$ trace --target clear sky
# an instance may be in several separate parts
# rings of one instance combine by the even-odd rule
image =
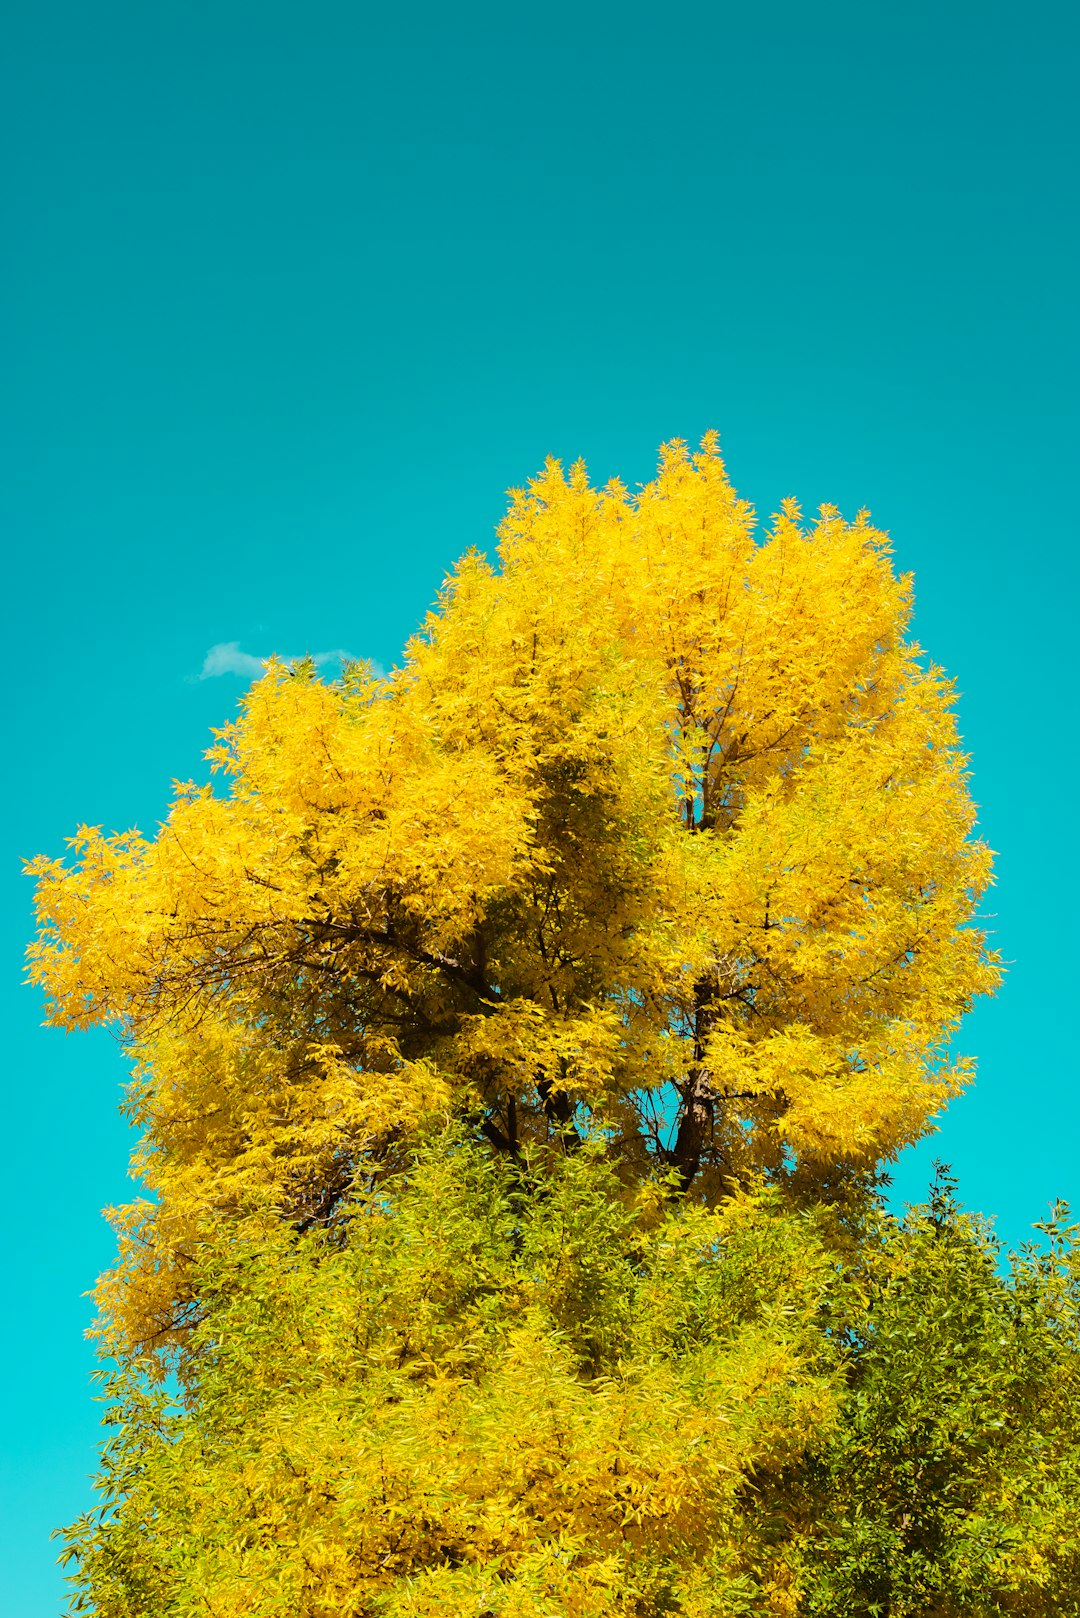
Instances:
[[[344,650],[392,664],[455,556],[488,545],[505,496],[551,453],[635,484],[651,477],[660,440],[719,429],[734,483],[766,518],[784,495],[871,511],[917,579],[917,635],[956,678],[984,833],[1001,855],[988,912],[1011,971],[998,999],[973,1013],[958,1044],[979,1058],[979,1084],[896,1174],[900,1194],[918,1197],[935,1153],[954,1164],[964,1196],[1016,1243],[1057,1194],[1079,1201],[1074,993],[1077,976],[1075,597],[1077,389],[1076,7],[1067,4],[933,3],[498,3],[378,7],[357,1],[8,0],[0,20],[2,423],[8,786],[4,817],[5,1418],[0,1609],[18,1618],[56,1614],[62,1588],[47,1530],[87,1506],[97,1432],[83,1292],[112,1254],[100,1207],[127,1196],[120,1054],[106,1037],[46,1035],[18,964],[31,924],[19,856],[57,851],[78,822],[153,830],[173,779],[199,773],[210,726],[231,716],[253,656]]]

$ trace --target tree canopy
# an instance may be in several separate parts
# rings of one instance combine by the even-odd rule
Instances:
[[[327,685],[308,667],[270,666],[209,754],[223,789],[184,784],[156,839],[80,830],[73,865],[37,860],[42,931],[31,965],[61,1026],[114,1023],[140,1064],[131,1105],[146,1134],[141,1170],[157,1201],[123,1215],[125,1263],[107,1304],[125,1342],[145,1341],[182,1323],[183,1253],[212,1217],[270,1205],[300,1231],[330,1220],[361,1174],[387,1171],[423,1118],[450,1113],[512,1158],[530,1141],[576,1142],[586,1118],[615,1142],[629,1173],[645,1178],[666,1164],[706,1202],[760,1172],[815,1187],[869,1169],[918,1137],[968,1074],[945,1047],[972,996],[995,985],[997,967],[972,916],[989,877],[989,850],[971,836],[974,815],[945,676],[906,641],[911,581],[893,575],[886,536],[825,506],[810,526],[790,501],[759,543],[710,437],[698,455],[667,445],[656,480],[633,497],[618,483],[593,491],[580,464],[567,477],[555,463],[513,500],[500,531],[499,567],[467,555],[388,679],[361,665]]]
[[[698,453],[665,445],[656,479],[635,494],[552,463],[510,502],[496,563],[466,555],[392,674],[355,664],[326,684],[310,665],[270,664],[211,748],[212,782],[182,784],[156,838],[81,828],[70,861],[37,859],[41,929],[30,962],[58,1026],[113,1025],[136,1063],[129,1098],[147,1197],[117,1212],[120,1261],[100,1285],[102,1350],[115,1356],[101,1513],[72,1529],[83,1606],[110,1618],[146,1613],[378,1618],[432,1615],[901,1614],[1059,1611],[1077,1571],[1076,1264],[1070,1239],[1000,1276],[988,1232],[962,1215],[945,1188],[906,1224],[887,1219],[874,1195],[883,1164],[924,1133],[970,1072],[947,1048],[965,1008],[999,976],[976,915],[991,857],[977,837],[949,681],[908,639],[912,591],[865,512],[849,523],[827,506],[809,523],[789,501],[761,539],[709,436]]]

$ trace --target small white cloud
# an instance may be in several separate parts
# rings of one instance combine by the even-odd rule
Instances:
[[[204,660],[199,679],[206,679],[232,673],[249,679],[262,673],[263,660],[240,650],[239,643],[235,642],[219,643],[210,648]]]
[[[214,644],[206,655],[198,679],[203,680],[229,674],[248,679],[256,678],[262,674],[267,658],[255,656],[241,650],[238,641]],[[311,654],[311,660],[317,667],[336,662],[342,664],[357,661],[352,654],[342,648]],[[298,661],[298,657],[280,657],[280,661],[287,664]],[[380,676],[382,672],[377,665],[372,665]]]

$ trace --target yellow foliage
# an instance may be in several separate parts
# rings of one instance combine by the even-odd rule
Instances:
[[[718,1210],[671,1204],[648,1235],[622,1203],[620,1180],[596,1143],[545,1168],[500,1164],[475,1145],[448,1135],[416,1151],[410,1174],[352,1202],[347,1241],[332,1244],[323,1233],[205,1244],[202,1255],[203,1317],[193,1334],[182,1409],[123,1374],[114,1384],[115,1429],[104,1468],[112,1512],[78,1526],[79,1557],[101,1618],[131,1618],[136,1611],[214,1612],[221,1618],[341,1618],[342,1614],[448,1618],[484,1612],[528,1618],[634,1618],[642,1613],[786,1612],[772,1596],[794,1577],[793,1546],[777,1544],[769,1507],[753,1501],[835,1429],[839,1403],[832,1354],[822,1353],[813,1328],[835,1269],[814,1223],[737,1195]]]
[[[993,989],[998,969],[972,916],[990,875],[989,851],[971,836],[974,818],[946,680],[906,639],[911,583],[892,572],[886,536],[825,506],[810,524],[789,501],[760,541],[709,437],[694,456],[679,441],[664,447],[657,478],[634,498],[618,483],[594,491],[580,463],[567,474],[555,462],[513,500],[502,526],[499,568],[472,554],[459,565],[400,668],[383,680],[361,665],[327,686],[308,668],[271,664],[211,750],[216,786],[184,785],[155,839],[83,828],[73,841],[74,864],[37,859],[41,930],[31,963],[58,1025],[117,1024],[141,1064],[131,1103],[146,1135],[141,1167],[157,1203],[122,1215],[123,1262],[103,1291],[119,1342],[167,1341],[185,1323],[184,1259],[208,1221],[286,1218],[301,1228],[327,1223],[357,1180],[385,1171],[425,1119],[457,1115],[512,1157],[531,1141],[571,1144],[588,1113],[640,1178],[667,1161],[706,1200],[758,1170],[798,1179],[867,1168],[916,1139],[967,1076],[965,1063],[946,1065],[946,1044],[973,995]]]

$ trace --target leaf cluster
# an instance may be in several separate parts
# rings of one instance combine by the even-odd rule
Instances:
[[[100,1509],[71,1530],[84,1606],[107,1618],[144,1612],[286,1615],[493,1613],[529,1615],[712,1610],[708,1602],[748,1600],[773,1562],[744,1489],[751,1469],[760,1480],[795,1460],[835,1422],[837,1397],[816,1323],[829,1257],[814,1220],[776,1211],[774,1198],[736,1197],[722,1209],[676,1206],[628,1191],[600,1142],[546,1164],[510,1165],[471,1141],[447,1134],[427,1143],[392,1187],[350,1202],[343,1240],[272,1232],[207,1246],[198,1263],[202,1317],[189,1338],[176,1388],[155,1387],[130,1364],[112,1380]]]

